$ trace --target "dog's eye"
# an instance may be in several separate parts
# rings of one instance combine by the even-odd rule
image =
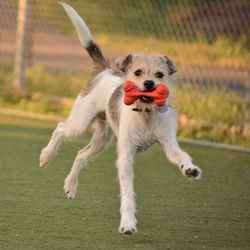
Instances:
[[[136,70],[134,73],[135,76],[140,77],[144,74],[143,73],[142,70]]]
[[[162,77],[163,79],[164,75],[162,72],[157,72],[155,75],[156,77],[161,79]]]

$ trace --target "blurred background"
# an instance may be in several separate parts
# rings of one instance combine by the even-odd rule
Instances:
[[[246,147],[250,147],[250,23],[250,2],[246,0],[123,0],[68,0],[67,3],[74,7],[87,23],[96,41],[111,60],[128,53],[141,52],[148,54],[163,54],[171,58],[178,66],[178,71],[173,78],[176,98],[173,105],[179,112],[179,137],[198,139],[240,145]],[[66,117],[75,98],[78,93],[91,77],[93,67],[92,62],[86,52],[81,46],[71,22],[61,6],[55,0],[0,0],[0,112],[24,111],[58,117]]]

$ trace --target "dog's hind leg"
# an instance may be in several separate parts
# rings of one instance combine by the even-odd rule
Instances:
[[[87,130],[90,126],[97,115],[101,110],[94,103],[95,100],[89,96],[84,98],[79,95],[74,104],[69,116],[65,122],[60,122],[54,131],[48,144],[42,151],[40,157],[40,168],[44,168],[49,165],[49,164],[55,157],[62,142],[65,141],[82,136]]]
[[[61,122],[57,124],[57,126],[53,133],[49,142],[47,146],[41,151],[40,158],[40,167],[43,168],[47,166],[54,158],[56,155],[60,145],[63,139],[64,135],[64,131],[65,123]]]
[[[99,153],[103,151],[113,137],[113,133],[109,126],[108,126],[104,120],[100,120],[98,117],[95,123],[96,130],[92,138],[90,143],[81,150],[78,153],[75,159],[72,167],[70,172],[66,178],[64,182],[64,190],[67,195],[68,198],[71,199],[75,197],[77,190],[78,178],[80,171],[86,164],[87,160],[91,157],[95,156]]]

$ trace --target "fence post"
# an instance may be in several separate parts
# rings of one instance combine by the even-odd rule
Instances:
[[[243,134],[247,136],[250,135],[250,64],[249,62],[248,73],[246,85],[246,107],[245,116],[244,129]]]
[[[30,0],[19,0],[18,14],[17,23],[16,44],[15,66],[15,73],[14,86],[20,91],[24,91],[25,79],[25,72],[26,64],[28,49],[28,9]]]
[[[246,122],[249,126],[250,124],[250,62],[249,64],[248,71],[247,86],[247,94],[246,98],[247,100],[246,99],[247,103],[246,118]]]

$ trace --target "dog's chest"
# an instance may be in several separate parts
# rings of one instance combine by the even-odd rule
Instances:
[[[138,152],[141,151],[145,150],[155,143],[156,141],[156,139],[154,131],[154,124],[152,124],[148,121],[142,121],[142,120],[139,122],[135,120],[135,122],[137,125],[130,132],[132,143],[135,147]]]
[[[139,152],[144,151],[153,145],[156,141],[156,140],[153,136],[148,138],[145,139],[145,138],[135,145],[136,151]]]

